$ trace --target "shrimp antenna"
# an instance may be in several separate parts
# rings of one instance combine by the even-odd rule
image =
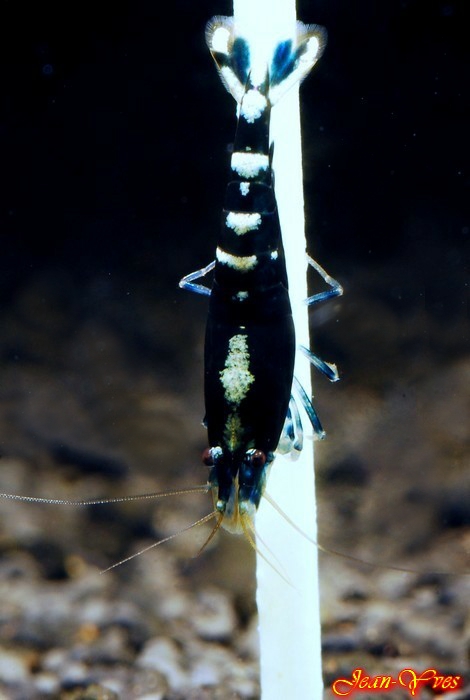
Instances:
[[[275,508],[284,520],[305,538],[321,551],[327,554],[335,555],[353,562],[361,564],[373,568],[397,571],[404,573],[412,573],[422,575],[426,575],[430,574],[442,576],[470,576],[470,571],[466,570],[460,571],[431,571],[404,567],[378,562],[371,562],[347,553],[324,546],[312,538],[299,527],[281,508],[270,495],[265,492],[263,495],[270,505]]]
[[[0,493],[0,498],[32,503],[39,503],[51,505],[84,506],[118,503],[140,500],[150,500],[172,496],[196,493],[207,493],[209,489],[208,485],[191,487],[163,492],[158,492],[134,495],[105,499],[74,500],[64,499],[54,499],[20,495],[5,493]]]
[[[105,569],[100,571],[101,575],[123,564],[128,562],[136,557],[141,555],[171,540],[197,526],[204,523],[220,514],[216,511],[213,511],[189,525],[166,537],[150,545],[145,547],[131,555],[113,564]],[[214,529],[209,539],[211,539],[213,534],[215,534],[216,529]]]
[[[209,535],[194,557],[192,558],[197,558],[205,549],[213,538],[221,526],[224,518],[224,513],[216,511],[211,515],[218,513],[217,521]]]
[[[256,535],[270,554],[278,561],[274,556],[272,552],[262,539],[261,540],[255,530],[253,522],[248,514],[242,514],[240,518],[241,523],[244,535],[250,545],[254,550],[289,586],[292,586],[292,582],[280,571],[258,547],[254,538],[253,535]]]
[[[254,519],[248,518],[247,526],[254,537],[253,541],[249,540],[250,545],[253,547],[258,542],[262,544],[264,548],[269,554],[279,567],[281,569],[286,573],[286,570],[281,561],[274,553],[263,538],[261,536],[255,526]],[[292,583],[288,579],[287,574],[285,573],[286,579],[290,586]],[[259,549],[256,550],[259,551]]]

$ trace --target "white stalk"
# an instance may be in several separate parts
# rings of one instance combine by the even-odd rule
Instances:
[[[318,565],[316,548],[283,519],[267,501],[263,499],[256,517],[258,544],[275,567],[281,566],[292,585],[288,584],[263,557],[257,556],[257,598],[259,624],[262,700],[285,700],[291,698],[320,699],[323,695],[319,601]],[[303,300],[307,297],[305,229],[299,104],[298,89],[292,89],[273,109],[271,124],[271,139],[274,143],[275,186],[287,263],[297,342],[309,346],[308,312]],[[313,540],[317,540],[313,442],[309,437],[309,421],[303,420],[307,435],[301,455],[296,462],[281,456],[276,457],[267,485],[267,492],[289,517]],[[272,56],[272,46],[276,39],[294,35],[296,18],[295,0],[234,0],[234,14],[237,31],[259,50],[261,56]],[[299,354],[295,372],[307,393],[311,393],[310,366]],[[262,542],[267,544],[271,553],[266,553]]]

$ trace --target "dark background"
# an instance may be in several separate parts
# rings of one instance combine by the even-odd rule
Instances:
[[[152,278],[156,294],[169,294],[186,268],[212,257],[227,161],[226,147],[232,138],[233,104],[221,89],[203,40],[205,22],[213,13],[230,14],[230,3],[174,2],[168,8],[151,2],[117,3],[29,4],[3,1],[1,7],[1,99],[2,179],[1,202],[1,290],[5,301],[32,274],[55,267],[65,269],[85,283],[95,274],[123,274],[130,279]],[[330,35],[327,51],[302,91],[304,130],[306,195],[310,236],[316,239],[315,249],[345,275],[353,278],[356,268],[401,259],[405,267],[403,277],[426,289],[435,313],[456,314],[462,301],[460,274],[468,239],[467,71],[469,58],[465,30],[468,17],[466,0],[450,2],[431,0],[336,3],[318,1],[299,3],[298,17],[327,26]]]

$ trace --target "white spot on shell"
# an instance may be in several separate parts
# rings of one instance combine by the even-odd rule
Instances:
[[[236,256],[228,253],[217,247],[216,253],[216,257],[219,262],[228,266],[241,272],[247,272],[255,268],[258,262],[256,255],[246,256]]]
[[[250,355],[248,350],[247,335],[237,334],[232,337],[229,341],[229,348],[224,370],[220,372],[220,379],[225,391],[225,398],[230,402],[237,405],[245,398],[251,385],[255,379],[250,370]]]
[[[267,105],[267,101],[265,96],[261,94],[258,90],[250,89],[245,94],[242,101],[240,113],[248,123],[253,123],[263,115]]]
[[[229,50],[230,33],[228,29],[223,26],[219,26],[213,33],[211,37],[211,50],[217,52],[227,54]]]
[[[233,152],[231,160],[231,167],[240,177],[253,178],[257,176],[261,170],[266,170],[269,166],[269,159],[267,155],[258,153]]]
[[[250,183],[248,182],[241,182],[239,186],[240,192],[242,196],[246,196],[249,192],[250,187]]]
[[[258,229],[261,223],[262,219],[261,215],[258,213],[229,212],[226,218],[226,223],[227,227],[233,230],[238,235],[242,235],[250,231]]]

